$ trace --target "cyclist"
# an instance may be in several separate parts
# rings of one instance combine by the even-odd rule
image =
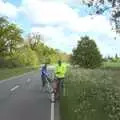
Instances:
[[[46,78],[50,78],[47,76],[49,76],[47,68],[47,63],[45,63],[41,70],[41,74],[42,84],[42,88],[44,88],[46,83]]]
[[[66,66],[61,62],[63,61],[59,60],[55,70],[55,75],[58,82],[57,94],[59,94],[57,95],[59,99],[60,95],[59,92],[60,94],[60,88],[63,88],[63,84],[66,72]]]

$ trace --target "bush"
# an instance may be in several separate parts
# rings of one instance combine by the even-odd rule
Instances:
[[[0,61],[0,68],[11,68],[18,67],[22,67],[24,65],[20,64],[20,63],[17,59],[9,58],[11,57],[7,58],[2,58],[1,56]]]
[[[86,36],[80,39],[82,40],[78,42],[78,44],[77,48],[73,50],[72,61],[72,63],[77,64],[82,67],[87,68],[93,68],[100,67],[102,62],[102,57],[100,53],[94,40],[92,40],[88,37]]]
[[[25,65],[21,64],[17,58],[15,59],[16,58],[12,58],[8,60],[7,59],[8,66],[7,67],[9,68],[22,67]]]
[[[31,66],[36,67],[39,63],[38,57],[35,51],[34,51],[29,48],[23,48],[22,50],[18,51],[15,52],[12,56],[8,56],[3,58],[2,56],[0,59],[0,67],[5,68],[3,67],[8,68],[20,67],[27,66]]]
[[[6,64],[6,60],[4,58],[0,57],[0,65],[1,69],[3,66],[4,68]]]
[[[14,59],[18,59],[17,60],[21,65],[28,66],[34,66],[34,67],[38,65],[39,63],[38,57],[35,51],[34,51],[29,48],[24,48],[24,49],[15,53],[13,57]]]

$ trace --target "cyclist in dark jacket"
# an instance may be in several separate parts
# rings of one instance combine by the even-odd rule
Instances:
[[[46,64],[42,67],[41,71],[41,75],[42,83],[42,87],[44,87],[46,83],[46,78],[48,78],[48,74],[49,76],[47,69],[47,64]]]

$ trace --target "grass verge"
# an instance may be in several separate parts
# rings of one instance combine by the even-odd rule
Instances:
[[[120,80],[119,71],[107,70],[104,71],[99,69],[92,70],[86,69],[71,69],[68,73],[65,82],[65,96],[62,96],[60,103],[60,106],[61,120],[119,120],[120,118],[120,91],[119,87],[120,85],[119,78]]]
[[[12,69],[6,68],[1,68],[0,71],[0,80],[3,80],[11,77],[20,75],[24,73],[29,72],[38,68],[27,67],[25,68],[20,67],[22,68],[10,68]]]

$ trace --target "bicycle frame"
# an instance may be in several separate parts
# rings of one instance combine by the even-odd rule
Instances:
[[[60,93],[60,85],[59,80],[55,79],[53,80],[49,80],[51,79],[46,76],[47,89],[49,97],[51,101],[51,102],[55,102],[58,94],[59,97]]]
[[[55,97],[56,91],[53,85],[54,82],[52,81],[51,83],[46,77],[47,86],[49,97],[51,101],[51,102],[55,102]]]

